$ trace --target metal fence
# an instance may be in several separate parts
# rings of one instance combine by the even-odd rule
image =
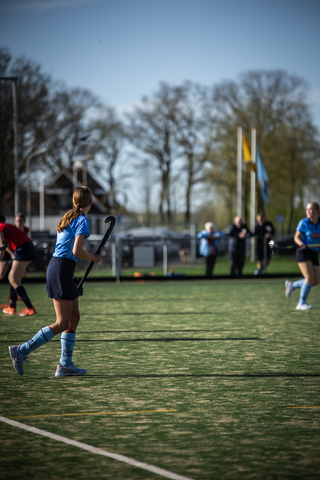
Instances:
[[[112,234],[107,244],[101,252],[102,261],[95,266],[95,271],[109,271],[114,278],[120,277],[127,269],[146,269],[161,268],[164,276],[168,275],[170,270],[184,265],[194,265],[200,262],[199,245],[195,224],[188,229],[180,230],[168,229],[164,227],[135,228],[119,230]],[[43,231],[41,235],[32,240],[36,248],[37,259],[27,269],[32,272],[44,272],[54,251],[56,238]],[[295,249],[292,236],[278,236],[273,239],[273,251],[281,255],[291,255]],[[91,235],[85,244],[86,250],[91,253],[95,253],[103,235]],[[220,257],[228,257],[228,235],[219,239]],[[77,268],[84,271],[88,265],[88,261],[79,259]],[[252,259],[252,252],[253,244],[248,239],[247,250],[247,256]]]

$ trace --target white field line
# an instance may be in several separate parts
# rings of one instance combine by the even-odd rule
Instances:
[[[164,469],[135,460],[129,457],[107,451],[81,442],[75,441],[66,437],[58,435],[12,420],[2,416],[0,416],[0,421],[10,425],[30,432],[39,435],[82,449],[98,455],[105,456],[132,466],[143,469],[172,480],[193,480],[190,478],[179,475]]]

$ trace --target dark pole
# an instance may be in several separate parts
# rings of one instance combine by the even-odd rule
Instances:
[[[12,83],[13,110],[13,119],[14,141],[14,178],[15,182],[14,197],[14,212],[16,216],[20,210],[20,204],[19,181],[19,152],[18,129],[18,112],[17,89],[17,85],[18,77],[13,77],[7,76],[9,77],[0,77],[0,80],[9,81]]]

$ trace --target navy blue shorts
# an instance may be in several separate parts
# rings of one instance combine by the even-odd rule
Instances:
[[[298,263],[306,262],[307,261],[311,261],[313,265],[318,266],[319,266],[318,252],[312,250],[308,248],[302,250],[298,248],[295,255],[296,261]]]
[[[32,242],[33,241],[30,241],[18,246],[14,252],[14,260],[20,261],[22,262],[26,262],[35,260],[35,248]]]
[[[10,264],[11,260],[12,260],[11,255],[6,251],[5,250],[4,256],[2,258],[1,262],[3,262],[7,265]]]
[[[73,278],[76,265],[76,262],[70,259],[58,257],[52,257],[49,263],[46,274],[46,290],[49,298],[52,298],[58,300],[74,300],[79,297],[79,292]]]

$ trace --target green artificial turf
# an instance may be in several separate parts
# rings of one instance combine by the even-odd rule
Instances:
[[[89,370],[84,377],[55,378],[54,374],[60,355],[59,337],[30,355],[23,377],[14,372],[7,346],[26,341],[39,329],[53,322],[55,318],[52,301],[46,298],[45,285],[27,284],[27,290],[38,312],[36,316],[27,318],[0,316],[0,356],[1,364],[0,387],[0,415],[104,450],[120,454],[195,480],[274,479],[319,479],[320,463],[320,435],[319,290],[315,287],[308,298],[314,309],[307,312],[294,310],[298,299],[298,291],[293,292],[291,300],[284,296],[284,280],[226,280],[125,283],[120,284],[88,283],[80,300],[81,317],[74,354],[74,363]],[[162,478],[157,474],[28,432],[0,422],[0,479],[92,479],[133,480]],[[6,303],[8,286],[1,284],[0,301]]]
[[[274,275],[295,275],[300,276],[300,272],[292,254],[288,255],[284,255],[274,254],[267,269],[267,274]],[[188,277],[201,276],[205,276],[205,260],[199,257],[195,263],[187,262],[186,263],[168,260],[167,271],[169,273],[173,271],[176,275],[182,275]],[[120,273],[122,278],[132,278],[135,272],[139,272],[143,275],[150,275],[151,272],[156,277],[162,277],[165,275],[163,262],[159,260],[153,268],[130,267],[122,268]],[[90,273],[90,279],[95,278],[109,278],[114,276],[110,265],[104,263],[94,265]],[[230,261],[228,256],[222,256],[218,258],[213,272],[215,276],[230,276]],[[252,275],[257,267],[257,263],[247,259],[243,271],[243,275]],[[45,280],[45,272],[28,272],[28,280],[37,279]],[[85,273],[85,269],[81,270],[77,269],[77,274],[80,278]]]
[[[292,255],[284,256],[274,254],[267,269],[267,274],[295,274],[300,275],[298,266]],[[176,274],[182,274],[189,277],[196,276],[205,276],[205,260],[199,257],[195,263],[190,263],[176,262],[168,260],[167,270],[168,272],[172,271]],[[121,269],[121,276],[126,277],[132,277],[135,272],[139,272],[143,274],[150,274],[152,271],[156,277],[164,275],[163,263],[159,261],[154,268],[142,268],[138,267],[124,268]],[[213,273],[217,276],[230,276],[230,261],[228,256],[220,256],[217,260]],[[94,266],[93,275],[98,277],[105,276],[112,276],[111,268],[106,268],[102,265]],[[253,274],[257,267],[257,263],[247,259],[243,271],[243,275],[253,275]],[[79,277],[80,275],[85,272],[80,272]]]

